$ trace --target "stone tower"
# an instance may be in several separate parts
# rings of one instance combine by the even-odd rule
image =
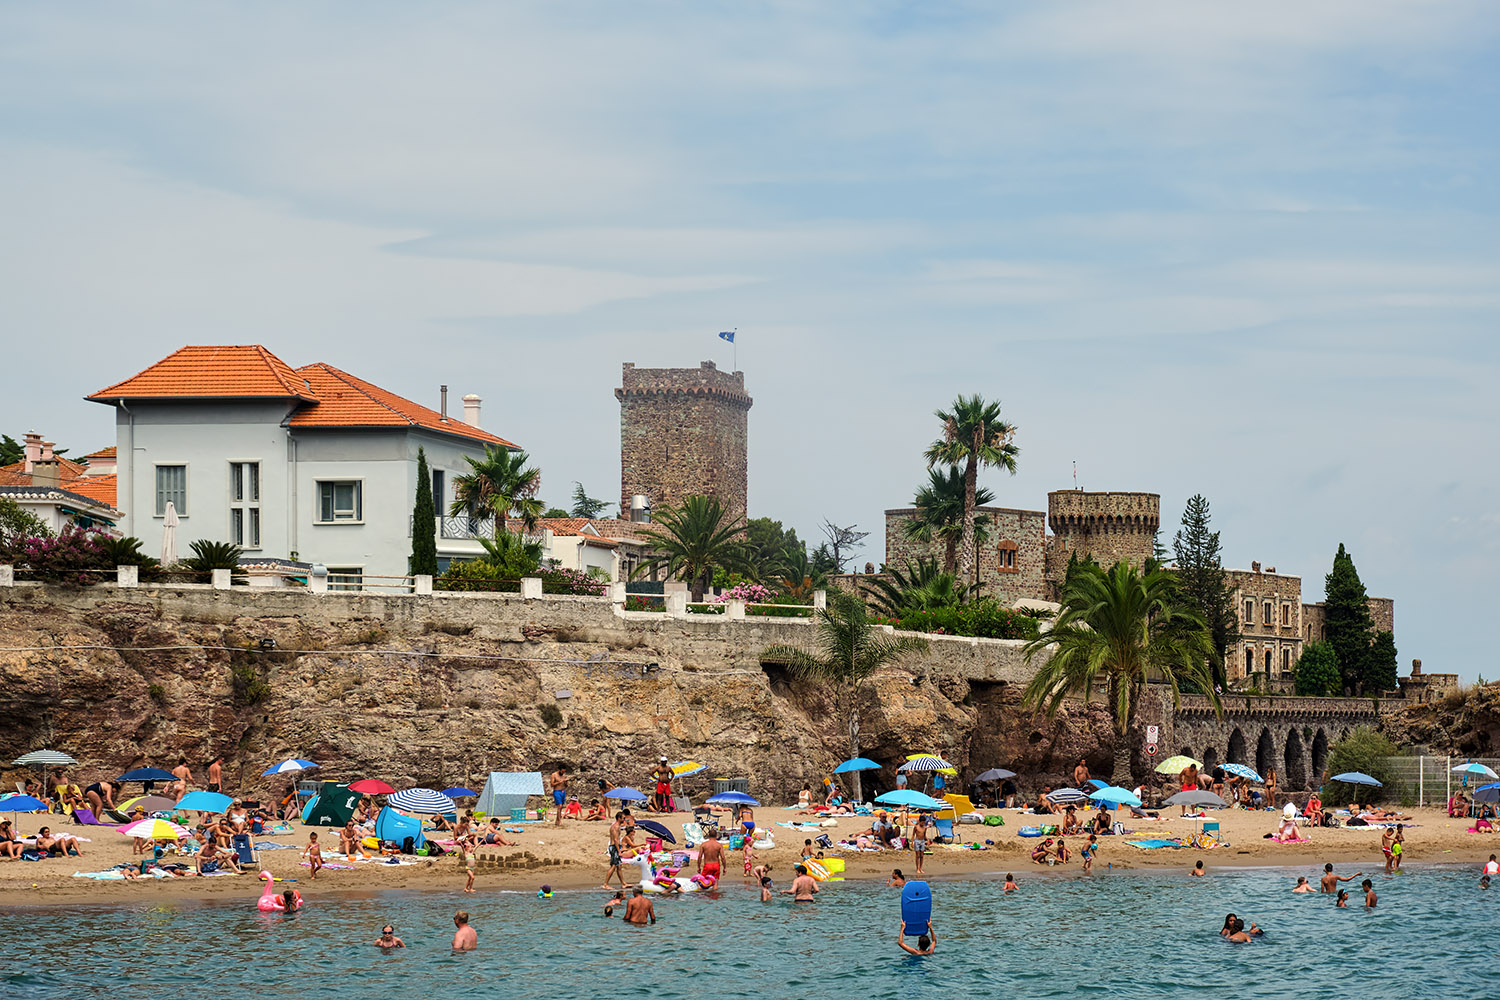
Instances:
[[[1106,492],[1085,492],[1077,490],[1062,490],[1048,493],[1048,523],[1053,535],[1046,555],[1046,576],[1054,591],[1064,578],[1068,561],[1075,553],[1080,560],[1090,556],[1106,568],[1123,559],[1139,567],[1152,555],[1159,524],[1159,495],[1146,493]]]
[[[699,494],[718,497],[732,516],[746,515],[748,507],[747,417],[754,400],[745,392],[743,372],[720,372],[713,362],[704,361],[697,369],[639,369],[632,363],[623,364],[622,386],[614,391],[621,404],[621,512],[629,512],[632,495],[645,494],[654,507],[679,504],[688,495]]]

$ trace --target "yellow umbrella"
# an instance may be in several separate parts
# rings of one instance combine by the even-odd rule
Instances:
[[[1164,774],[1178,773],[1190,766],[1202,768],[1202,763],[1190,757],[1183,755],[1177,755],[1168,758],[1156,766],[1155,771]]]
[[[677,777],[694,774],[698,773],[706,769],[706,766],[691,760],[684,760],[684,761],[673,763],[669,765],[673,775]]]
[[[119,833],[126,836],[155,840],[165,839],[176,840],[188,834],[186,829],[168,821],[157,819],[146,819],[119,828]]]

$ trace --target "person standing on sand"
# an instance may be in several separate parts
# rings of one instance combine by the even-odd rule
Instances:
[[[697,869],[700,873],[713,878],[717,881],[722,875],[724,852],[722,844],[718,841],[715,828],[710,827],[706,834],[706,838],[699,846]]]
[[[1079,763],[1075,767],[1073,772],[1074,786],[1076,788],[1082,789],[1086,782],[1090,781],[1090,774],[1085,760],[1080,759]]]
[[[222,755],[213,758],[208,765],[207,770],[208,790],[212,792],[222,792],[222,766],[223,758]]]
[[[1395,833],[1389,828],[1382,830],[1381,849],[1385,859],[1385,874],[1392,874],[1395,858],[1393,847]]]
[[[453,919],[456,929],[452,942],[452,950],[456,952],[474,951],[477,947],[477,933],[469,924],[469,914],[465,911],[457,911]]]
[[[464,893],[475,893],[474,889],[477,861],[477,847],[476,838],[472,835],[457,845],[462,852],[466,871],[466,883]]]
[[[175,776],[176,780],[169,788],[168,795],[173,793],[169,790],[175,787],[176,798],[180,798],[190,791],[193,778],[192,773],[185,758],[181,758],[177,767],[173,768],[171,773]]]
[[[645,897],[643,889],[639,885],[634,887],[632,896],[627,903],[625,913],[623,918],[625,923],[643,926],[648,923],[654,925],[656,921],[653,905],[650,900]]]
[[[549,777],[549,787],[554,803],[556,816],[554,826],[559,828],[562,824],[563,812],[567,797],[568,768],[561,763]]]
[[[610,879],[617,876],[621,890],[626,887],[622,869],[621,840],[621,825],[623,817],[623,812],[616,812],[614,821],[608,829],[608,858],[610,867],[603,885],[604,889],[610,889]]]
[[[321,849],[318,843],[318,836],[317,832],[310,832],[309,841],[303,852],[303,857],[308,859],[311,872],[309,878],[314,881],[317,873],[323,866],[323,861],[321,855]]]
[[[1392,845],[1392,852],[1394,863],[1394,870],[1399,873],[1401,869],[1401,865],[1405,849],[1404,846],[1404,824],[1398,823],[1396,827]]]
[[[1361,876],[1362,871],[1347,877],[1339,877],[1334,874],[1334,867],[1332,863],[1326,863],[1320,882],[1320,892],[1330,894],[1338,891],[1338,883],[1350,881]]]
[[[915,862],[915,872],[919,875],[924,874],[924,860],[928,831],[928,819],[925,813],[920,813],[912,826],[911,835],[912,846]]]

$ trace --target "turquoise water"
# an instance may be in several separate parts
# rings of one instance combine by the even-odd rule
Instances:
[[[7,909],[0,913],[0,997],[299,996],[309,998],[455,997],[562,998],[619,992],[656,998],[849,996],[867,1000],[940,996],[1177,998],[1442,997],[1495,997],[1499,991],[1482,940],[1493,944],[1500,925],[1500,889],[1481,892],[1473,869],[1431,867],[1376,881],[1379,909],[1334,909],[1330,896],[1290,894],[1295,875],[1319,871],[1239,870],[1189,880],[1182,872],[1100,871],[1091,876],[1017,869],[1022,891],[1006,897],[998,881],[933,881],[938,954],[921,960],[895,949],[900,896],[879,883],[831,883],[815,905],[761,904],[753,891],[735,884],[721,892],[655,900],[659,924],[639,929],[600,917],[603,892],[559,892],[550,901],[519,893],[391,892],[358,897],[311,897],[303,911],[287,917],[255,911],[256,885],[247,879],[244,900]],[[1230,945],[1216,936],[1230,910],[1267,928],[1267,937],[1248,945]],[[470,910],[481,950],[456,956],[447,948],[457,908]],[[394,923],[409,947],[385,956],[369,945],[385,920]]]

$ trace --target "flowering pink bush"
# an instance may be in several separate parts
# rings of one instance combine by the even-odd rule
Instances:
[[[731,600],[740,600],[748,604],[768,602],[776,596],[776,592],[760,584],[748,583],[741,583],[714,598],[712,603],[724,603]]]
[[[38,581],[72,583],[81,585],[94,583],[101,577],[97,571],[111,569],[105,546],[94,532],[70,526],[57,536],[17,539],[12,542],[10,556],[18,564],[23,564],[32,571],[31,578]]]
[[[608,593],[608,583],[585,572],[571,569],[543,569],[534,574],[543,580],[543,593],[589,595],[600,596]]]

